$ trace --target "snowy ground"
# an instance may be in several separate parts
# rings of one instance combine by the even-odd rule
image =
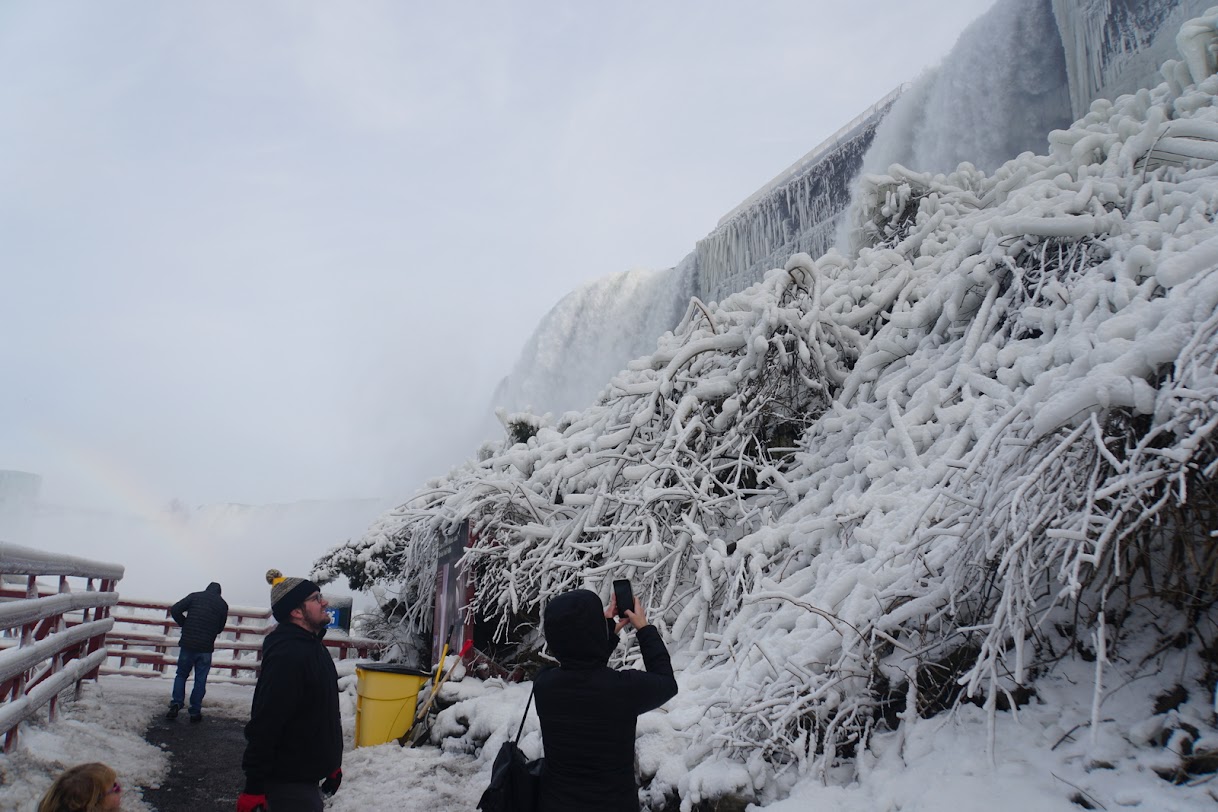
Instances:
[[[1212,731],[1213,701],[1192,680],[1198,662],[1187,651],[1162,653],[1138,673],[1111,667],[1100,711],[1102,725],[1093,740],[1090,729],[1094,672],[1085,662],[1065,663],[1057,673],[1036,683],[1040,698],[1013,714],[998,712],[992,748],[985,710],[970,705],[874,739],[874,755],[863,758],[861,782],[839,787],[817,775],[793,776],[789,798],[766,806],[767,812],[803,812],[811,809],[847,812],[939,812],[944,809],[992,812],[1076,812],[1083,808],[1183,812],[1216,808],[1218,784],[1213,774],[1179,786],[1161,778],[1153,769],[1174,763],[1173,749],[1184,746],[1181,730]],[[434,730],[442,745],[410,749],[391,744],[350,751],[344,756],[344,785],[326,808],[338,812],[414,809],[473,810],[489,774],[489,756],[516,726],[529,686],[470,680],[452,683],[442,694],[452,703],[440,716]],[[43,718],[23,727],[18,750],[0,758],[0,810],[31,810],[58,770],[71,764],[100,759],[116,769],[125,788],[124,811],[149,812],[137,789],[165,780],[168,756],[140,737],[150,718],[164,709],[170,681],[106,676],[96,684],[86,684],[81,700],[63,702],[60,722],[50,726]],[[640,720],[639,761],[650,769],[683,769],[683,761],[655,746],[665,738],[653,732],[697,711],[689,693]],[[250,687],[216,684],[208,688],[207,711],[244,718],[253,691]],[[342,714],[348,742],[352,740],[355,702],[353,663],[344,667]],[[1182,680],[1191,696],[1172,711],[1153,714],[1152,700]],[[711,793],[733,780],[730,767],[708,764],[706,772],[691,783]],[[524,738],[526,752],[540,749],[535,715],[531,715]],[[1192,749],[1218,748],[1211,732],[1191,742]]]
[[[164,712],[172,680],[108,676],[95,683],[85,683],[80,701],[61,701],[60,721],[53,726],[46,723],[46,713],[22,728],[16,752],[0,758],[0,812],[31,811],[56,774],[66,766],[89,761],[103,761],[115,769],[124,788],[123,812],[155,812],[141,797],[139,786],[157,786],[168,774],[169,756],[141,738],[151,717]],[[391,744],[348,752],[344,758],[344,782],[339,794],[330,801],[326,809],[345,812],[385,809],[474,809],[487,776],[471,756],[445,753],[436,747],[404,748]],[[206,713],[246,719],[252,695],[252,687],[211,682],[204,704]],[[339,663],[344,689],[342,711],[347,742],[353,741],[355,698],[353,663]],[[231,756],[237,762],[242,755],[239,751]]]

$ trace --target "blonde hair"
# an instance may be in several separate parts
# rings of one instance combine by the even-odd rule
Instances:
[[[113,769],[104,764],[94,762],[71,767],[60,775],[43,797],[36,812],[96,812],[102,809],[102,803],[117,781],[117,774]]]

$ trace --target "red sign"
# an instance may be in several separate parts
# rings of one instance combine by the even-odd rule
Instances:
[[[473,594],[473,585],[464,568],[459,563],[462,556],[471,543],[468,521],[462,523],[456,534],[442,537],[437,554],[435,601],[433,616],[432,649],[431,663],[434,668],[438,663],[446,642],[451,656],[461,651],[465,644],[473,639],[473,621],[469,609]]]

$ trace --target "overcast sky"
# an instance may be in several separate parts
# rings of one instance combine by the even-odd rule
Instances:
[[[188,504],[403,495],[473,451],[467,436],[537,322],[562,296],[588,280],[631,268],[672,266],[734,206],[881,96],[936,62],[992,0],[600,3],[270,2],[7,2],[0,11],[0,467],[40,473],[43,502],[135,511],[176,498]]]

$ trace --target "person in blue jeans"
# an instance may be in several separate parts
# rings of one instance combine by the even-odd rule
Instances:
[[[185,703],[185,682],[193,670],[194,678],[189,707],[190,722],[195,723],[202,721],[201,705],[206,691],[206,683],[211,665],[215,639],[223,630],[227,622],[228,604],[221,596],[221,584],[212,581],[204,591],[191,593],[173,605],[170,610],[171,616],[182,629],[179,644],[179,655],[167,718],[175,719]]]

